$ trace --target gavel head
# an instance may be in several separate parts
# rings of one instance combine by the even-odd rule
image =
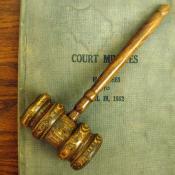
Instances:
[[[22,123],[23,125],[32,129],[32,133],[35,138],[43,140],[52,145],[58,150],[58,155],[61,159],[70,161],[72,168],[77,170],[83,168],[92,158],[96,153],[100,147],[102,143],[102,137],[97,134],[93,134],[87,124],[81,123],[78,124],[70,118],[65,114],[63,105],[59,104],[53,104],[51,101],[51,97],[47,94],[43,94],[36,99],[28,108],[25,113],[22,117]]]

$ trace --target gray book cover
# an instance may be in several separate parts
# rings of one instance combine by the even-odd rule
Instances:
[[[19,64],[19,167],[21,175],[114,175],[175,175],[175,13],[175,0],[85,0],[21,0],[20,41]],[[115,77],[111,84],[104,89],[97,99],[80,118],[80,120],[89,124],[93,132],[98,133],[103,136],[103,144],[100,150],[87,167],[79,171],[72,170],[67,161],[63,161],[58,159],[56,150],[49,145],[33,138],[30,130],[23,127],[20,122],[20,117],[29,104],[41,93],[46,92],[50,94],[54,100],[65,105],[66,111],[71,110],[74,105],[83,94],[86,89],[90,87],[103,70],[126,43],[128,40],[161,3],[167,3],[171,5],[171,12],[156,31],[134,55],[130,59],[119,75]]]

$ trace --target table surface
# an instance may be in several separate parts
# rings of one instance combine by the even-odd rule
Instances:
[[[17,78],[18,70],[17,72],[18,62],[18,40],[19,22],[20,0],[0,0],[0,174],[5,175],[18,174],[18,170],[17,137]]]

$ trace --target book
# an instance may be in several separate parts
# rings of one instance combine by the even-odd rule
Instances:
[[[88,0],[84,1],[76,0],[58,0],[47,1],[45,0],[22,0],[21,5],[20,39],[19,62],[19,113],[18,117],[19,129],[19,170],[21,175],[32,175],[36,174],[49,175],[66,175],[70,174],[97,175],[138,175],[142,174],[149,175],[162,175],[166,174],[170,175],[175,173],[174,159],[175,153],[175,139],[174,135],[175,131],[175,120],[174,116],[175,112],[175,80],[175,72],[174,68],[175,62],[175,32],[174,28],[175,24],[175,2],[172,0],[150,0],[144,1],[136,0],[132,1],[114,0]],[[103,142],[102,146],[97,154],[89,164],[83,169],[79,171],[75,171],[69,166],[69,162],[58,159],[56,150],[47,144],[35,139],[32,135],[30,130],[23,127],[20,122],[20,118],[27,107],[39,94],[46,92],[51,95],[53,100],[64,105],[67,112],[71,110],[74,105],[88,88],[92,85],[103,70],[114,58],[116,54],[120,51],[129,39],[154,11],[161,3],[168,3],[172,8],[170,13],[156,31],[145,43],[142,47],[137,50],[117,76],[113,80],[110,85],[105,87],[96,100],[86,111],[81,117],[79,121],[88,123],[94,133],[99,133],[103,138]]]

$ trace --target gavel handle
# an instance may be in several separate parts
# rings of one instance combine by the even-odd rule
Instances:
[[[99,92],[116,76],[121,68],[122,68],[124,64],[132,55],[137,48],[142,45],[144,41],[147,37],[153,33],[153,32],[159,25],[163,19],[168,13],[170,9],[169,5],[165,4],[159,7],[159,8],[150,18],[145,24],[134,36],[123,49],[107,67],[103,72],[98,78],[94,85],[88,90],[85,93],[81,99],[77,102],[72,111],[68,113],[68,116],[74,120],[75,121],[79,118],[80,114],[85,110],[90,103],[94,101]]]

